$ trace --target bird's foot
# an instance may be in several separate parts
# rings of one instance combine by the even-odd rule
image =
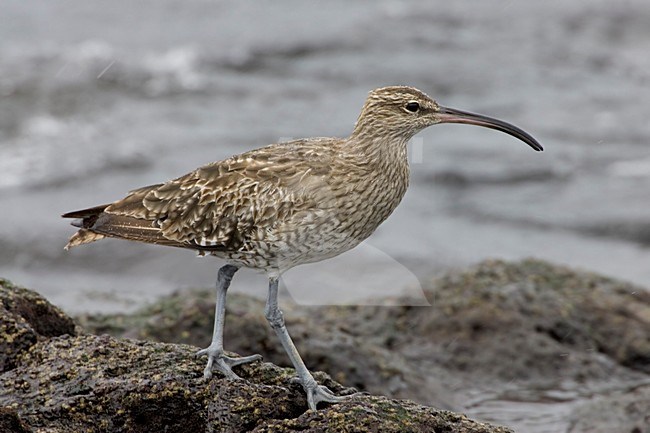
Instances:
[[[225,376],[226,378],[234,380],[241,379],[237,374],[233,372],[232,368],[239,365],[256,361],[261,360],[262,356],[258,354],[244,357],[231,357],[226,355],[221,347],[211,346],[205,349],[199,350],[196,354],[197,357],[207,355],[208,357],[208,361],[204,371],[204,376],[206,379],[212,377],[213,368],[217,370]]]
[[[336,403],[345,401],[359,394],[358,392],[350,395],[338,396],[333,393],[327,386],[319,385],[314,379],[304,381],[297,377],[291,378],[291,383],[298,383],[302,385],[306,393],[309,409],[316,411],[319,402]]]

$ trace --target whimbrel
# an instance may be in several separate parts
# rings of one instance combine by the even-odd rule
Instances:
[[[268,275],[269,289],[264,315],[277,334],[295,369],[306,394],[309,407],[314,410],[319,402],[337,402],[344,399],[316,382],[302,360],[287,330],[277,301],[279,278],[284,272],[297,265],[327,259],[349,250],[371,235],[399,204],[409,184],[409,167],[407,159],[407,142],[418,132],[431,125],[442,123],[463,123],[495,129],[514,136],[539,152],[544,149],[532,136],[511,124],[493,118],[444,107],[419,90],[404,85],[374,89],[367,98],[351,135],[347,138],[309,138],[274,144],[206,165],[173,180],[132,190],[125,198],[112,203],[63,214],[64,218],[79,218],[72,224],[81,228],[69,239],[65,249],[110,237],[189,249],[223,259],[227,262],[218,272],[214,330],[211,345],[197,353],[208,357],[203,376],[210,378],[214,368],[230,379],[239,378],[231,367],[261,359],[259,355],[234,358],[224,354],[223,337],[226,293],[233,276],[241,266],[263,271]]]

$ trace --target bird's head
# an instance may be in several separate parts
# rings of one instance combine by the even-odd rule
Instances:
[[[414,88],[405,86],[390,86],[376,89],[370,92],[355,126],[355,134],[362,134],[368,138],[379,138],[387,135],[407,140],[425,128],[435,124],[444,123],[460,123],[486,127],[504,132],[521,140],[537,151],[543,150],[542,146],[529,134],[512,124],[496,119],[481,115],[441,106],[434,100],[424,93]]]

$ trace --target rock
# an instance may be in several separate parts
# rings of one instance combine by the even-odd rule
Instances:
[[[638,397],[637,386],[650,381],[650,295],[646,289],[591,273],[578,271],[536,260],[526,260],[521,262],[486,261],[467,270],[447,274],[424,285],[432,307],[415,307],[407,300],[392,299],[389,307],[376,306],[284,307],[288,327],[308,367],[326,371],[339,381],[362,390],[395,398],[408,398],[422,404],[466,412],[481,419],[515,426],[524,431],[543,431],[552,425],[554,431],[566,431],[577,422],[569,414],[577,407],[586,421],[591,406],[595,417],[604,416],[643,428],[647,421],[637,413],[613,404],[607,413],[588,404],[595,396],[619,393],[622,399]],[[179,293],[133,315],[81,319],[91,329],[142,338],[150,338],[205,346],[210,340],[214,292],[210,290]],[[243,354],[258,353],[280,365],[287,365],[287,359],[263,316],[263,302],[237,294],[228,299],[226,323],[226,348]],[[534,421],[545,411],[551,412],[541,421]],[[512,418],[502,417],[499,412],[511,414]]]
[[[84,335],[76,337],[64,336],[37,343],[17,367],[1,376],[0,404],[17,410],[24,421],[34,428],[58,428],[62,431],[113,432],[142,432],[159,431],[176,432],[199,431],[239,432],[258,431],[342,431],[361,432],[381,430],[387,432],[410,431],[432,431],[436,428],[461,432],[505,432],[510,430],[477,423],[460,415],[421,406],[411,402],[394,401],[381,397],[361,396],[351,401],[314,412],[306,411],[306,403],[301,387],[290,383],[294,371],[277,367],[269,363],[258,363],[238,369],[245,381],[233,381],[221,378],[207,380],[202,377],[203,360],[194,359],[195,347],[122,339],[106,336]],[[317,379],[339,393],[350,393],[352,389],[345,389],[323,374],[316,374]]]
[[[619,365],[644,373],[650,373],[650,293],[645,289],[591,273],[581,272],[535,260],[528,260],[518,263],[508,263],[497,261],[485,262],[468,272],[448,275],[437,280],[428,292],[435,312],[422,312],[403,316],[401,325],[430,336],[442,345],[454,339],[457,344],[448,352],[453,360],[449,366],[461,369],[478,369],[482,372],[490,370],[503,377],[529,377],[532,373],[541,377],[560,370],[577,378],[584,376],[592,378],[601,376],[600,366],[592,366],[591,353],[603,354]],[[513,360],[501,369],[494,371],[495,361],[504,359],[504,355]],[[498,344],[481,344],[487,340],[493,341],[497,334],[505,338]]]
[[[271,422],[265,426],[252,431],[257,432],[294,432],[298,431],[309,432],[398,432],[402,433],[407,432],[417,433],[426,432],[449,432],[460,433],[497,431],[506,432],[511,430],[501,427],[492,427],[485,424],[469,423],[465,416],[451,412],[437,410],[421,406],[409,401],[400,401],[390,400],[380,397],[369,397],[376,407],[370,409],[349,404],[344,404],[326,411],[310,411],[295,419]]]
[[[0,432],[5,433],[27,433],[32,432],[20,419],[16,410],[10,408],[4,407],[0,407]]]
[[[432,307],[391,306],[321,307],[284,307],[288,326],[309,368],[327,370],[338,381],[371,392],[465,412],[481,419],[506,424],[526,432],[563,431],[574,433],[618,430],[636,433],[649,431],[647,414],[650,409],[650,296],[645,289],[611,279],[533,260],[514,263],[487,261],[465,271],[451,273],[431,281],[425,288]],[[303,391],[289,381],[293,371],[267,363],[256,363],[237,370],[247,381],[233,382],[217,377],[207,382],[201,375],[204,361],[193,358],[195,348],[183,345],[205,346],[210,340],[214,291],[182,292],[131,315],[80,318],[82,323],[94,332],[108,332],[121,338],[81,334],[67,316],[32,292],[2,281],[0,292],[1,365],[0,396],[0,426],[13,431],[48,428],[52,431],[152,431],[166,428],[170,431],[340,431],[413,431],[505,431],[447,411],[433,409],[408,401],[361,395],[345,403],[307,412]],[[266,359],[285,366],[289,364],[263,315],[263,302],[237,294],[229,297],[225,347],[243,354],[262,353]],[[353,392],[319,372],[316,378],[340,394]],[[123,337],[176,342],[172,344],[128,340]]]
[[[75,325],[72,319],[35,292],[21,287],[15,286],[5,279],[0,279],[0,373],[15,367],[17,357],[28,349],[38,341],[52,337],[66,334],[75,335]]]
[[[245,380],[233,381],[217,376],[208,380],[201,377],[205,360],[194,358],[196,348],[191,346],[78,333],[68,318],[33,292],[4,283],[2,302],[6,312],[2,323],[13,324],[24,333],[6,333],[2,335],[31,335],[23,344],[16,347],[0,377],[0,426],[9,432],[41,431],[46,432],[148,432],[155,431],[178,432],[203,431],[228,432],[318,432],[335,431],[358,432],[417,432],[436,431],[459,432],[508,432],[512,430],[473,421],[462,415],[419,405],[415,403],[374,396],[357,396],[344,403],[324,407],[316,412],[307,410],[304,393],[300,386],[292,383],[293,370],[259,362],[239,367],[237,371]],[[352,388],[345,388],[323,373],[316,372],[316,379],[340,395],[354,393]],[[32,311],[43,313],[30,317]]]

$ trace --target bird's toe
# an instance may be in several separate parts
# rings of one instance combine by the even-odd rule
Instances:
[[[314,387],[306,389],[308,405],[311,410],[317,410],[317,406],[319,402],[335,403],[339,403],[350,399],[355,394],[351,395],[339,396],[335,395],[330,389],[322,385],[318,385]]]
[[[207,364],[204,370],[204,377],[208,379],[212,377],[213,370],[216,370],[223,374],[227,379],[237,380],[241,379],[232,369],[232,367],[261,360],[262,356],[258,354],[242,357],[232,357],[225,354],[222,348],[210,346],[210,347],[195,352],[197,357],[207,355],[208,359]]]

